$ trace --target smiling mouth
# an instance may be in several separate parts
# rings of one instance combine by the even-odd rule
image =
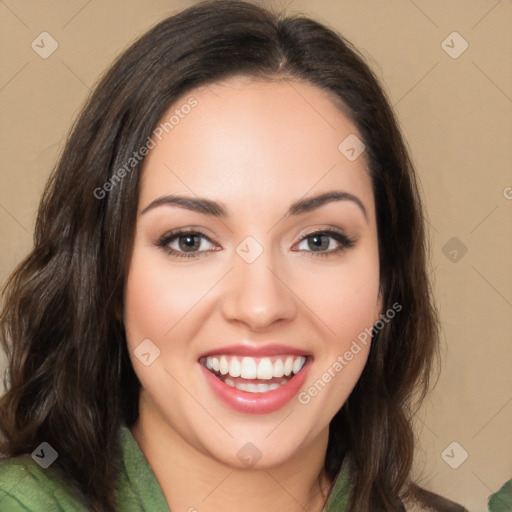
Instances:
[[[309,356],[282,355],[258,358],[254,357],[240,357],[228,355],[213,356],[203,357],[198,361],[214,375],[225,383],[233,388],[251,393],[267,393],[287,384],[290,380],[304,368]]]

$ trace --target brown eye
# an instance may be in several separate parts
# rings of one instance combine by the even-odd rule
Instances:
[[[177,238],[179,242],[178,245],[180,250],[182,250],[185,252],[197,250],[201,246],[201,242],[199,239],[198,235],[192,234],[188,234],[186,235],[182,235]]]
[[[197,257],[203,255],[209,251],[207,247],[208,243],[213,244],[209,238],[203,233],[195,231],[178,231],[180,232],[169,233],[165,235],[158,241],[157,245],[171,255],[179,257]]]

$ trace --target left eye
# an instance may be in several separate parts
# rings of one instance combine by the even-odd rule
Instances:
[[[158,242],[158,245],[170,253],[180,257],[190,257],[197,256],[197,253],[200,253],[208,251],[208,247],[204,247],[205,243],[213,245],[213,244],[206,235],[196,232],[181,232],[165,236]]]

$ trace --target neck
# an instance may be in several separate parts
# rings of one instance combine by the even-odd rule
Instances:
[[[323,468],[328,438],[328,429],[294,455],[292,459],[267,469],[249,468],[240,469],[228,465],[195,448],[161,418],[153,416],[141,406],[139,420],[131,429],[133,435],[154,473],[171,511],[210,512],[221,510],[225,512],[239,512],[241,508],[246,512],[280,512],[284,509],[288,512],[323,512],[332,483],[325,476]]]

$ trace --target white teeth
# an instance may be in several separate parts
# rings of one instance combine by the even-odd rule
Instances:
[[[253,393],[257,393],[259,392],[257,384],[250,383],[246,384],[244,383],[240,383],[235,385],[236,388],[240,390]]]
[[[257,378],[260,379],[270,380],[273,376],[273,365],[270,359],[268,358],[262,358],[258,366],[257,374]]]
[[[283,360],[279,359],[274,363],[273,368],[273,377],[282,377],[284,374],[284,365]]]
[[[241,365],[241,372],[240,376],[245,379],[255,379],[257,375],[257,370],[256,363],[254,359],[249,357],[243,357]]]
[[[288,376],[291,374],[293,367],[293,357],[288,357],[284,365],[284,373],[287,377]]]
[[[241,373],[241,366],[239,361],[238,358],[234,357],[231,360],[229,368],[229,372],[230,376],[235,377],[239,377]]]
[[[229,369],[229,365],[227,360],[225,356],[221,356],[219,364],[219,370],[222,375],[226,375],[228,373]]]
[[[247,383],[235,383],[232,379],[226,378],[224,382],[230,386],[239,390],[254,393],[265,393],[274,390],[287,383],[287,381],[283,381],[281,384],[275,383],[269,385],[261,383],[259,384]]]
[[[305,362],[305,358],[303,357],[301,357],[294,360],[292,368],[293,373],[296,374],[301,370]]]
[[[289,377],[293,374],[299,373],[305,364],[307,357],[279,356],[274,358],[266,357],[260,358],[247,357],[239,358],[234,356],[224,355],[219,355],[215,357],[206,357],[204,361],[205,367],[212,371],[217,372],[224,376],[228,375],[234,378],[239,377],[249,380],[257,379],[266,380],[271,380],[272,378]]]

